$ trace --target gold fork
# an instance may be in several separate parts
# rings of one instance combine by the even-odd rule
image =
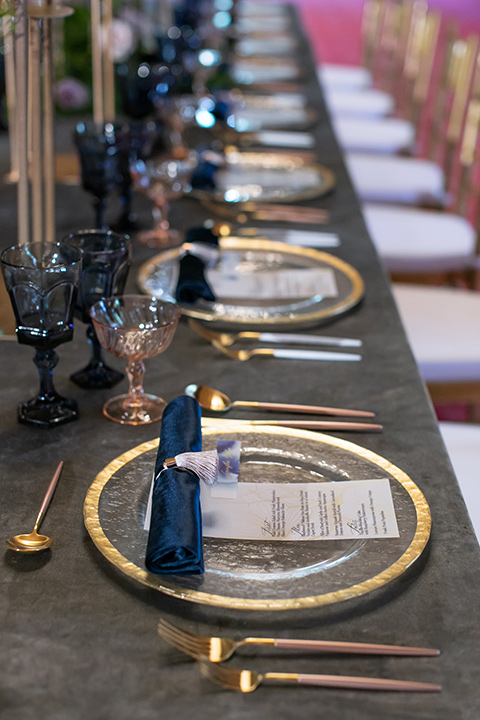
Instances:
[[[440,654],[436,649],[340,641],[284,639],[247,637],[237,641],[231,639],[212,636],[201,636],[178,627],[161,618],[158,627],[158,633],[162,638],[182,651],[198,660],[208,660],[213,663],[218,663],[229,659],[238,648],[245,645],[267,645],[282,649],[311,650],[317,650],[321,652],[376,655],[415,656],[436,656]]]
[[[247,670],[240,670],[203,661],[199,663],[201,674],[226,689],[248,693],[253,692],[264,680],[286,684],[313,685],[325,687],[334,687],[347,689],[368,690],[421,692],[437,692],[441,691],[441,686],[436,684],[388,679],[350,676],[313,674],[267,672],[263,674]]]
[[[322,361],[360,361],[362,356],[358,354],[349,353],[342,353],[327,351],[297,349],[275,348],[264,348],[242,349],[236,350],[226,347],[216,339],[212,339],[210,343],[224,354],[234,359],[242,361],[247,361],[254,356],[266,356],[287,359],[319,360]]]
[[[239,340],[248,340],[252,339],[264,342],[281,342],[293,344],[326,345],[332,345],[342,347],[361,347],[363,341],[355,339],[331,337],[314,335],[291,333],[273,333],[246,331],[235,333],[218,332],[206,327],[197,321],[190,318],[188,321],[189,325],[197,334],[211,342],[215,340],[224,346],[229,347]]]

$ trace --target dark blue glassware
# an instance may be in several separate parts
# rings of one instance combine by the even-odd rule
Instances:
[[[79,415],[76,402],[58,395],[53,384],[53,370],[59,360],[54,348],[60,344],[71,340],[73,335],[73,315],[82,264],[82,251],[77,247],[60,244],[32,243],[10,247],[3,251],[0,259],[6,287],[9,294],[16,320],[17,342],[36,347],[34,362],[38,369],[40,377],[40,391],[36,397],[18,406],[18,418],[20,422],[45,427],[52,427],[77,419]]]
[[[93,122],[83,122],[78,124],[74,133],[74,141],[79,155],[82,184],[83,188],[94,196],[95,218],[95,227],[104,228],[104,218],[108,196],[121,182],[119,163],[118,128],[112,123],[97,124]]]
[[[133,121],[120,125],[116,131],[117,137],[119,168],[119,181],[118,185],[122,209],[119,219],[111,227],[120,232],[127,232],[138,229],[137,219],[132,211],[133,189],[133,183],[130,171],[131,164],[141,159],[146,159],[151,154],[152,150],[159,142],[162,136],[163,126],[159,121]]]
[[[101,346],[95,333],[89,312],[92,305],[100,299],[123,294],[131,260],[130,237],[105,230],[81,230],[80,231],[66,236],[62,242],[81,249],[83,253],[83,265],[75,310],[75,315],[83,322],[87,324],[87,338],[92,347],[92,358],[87,366],[71,375],[70,379],[82,388],[91,389],[110,388],[122,380],[124,375],[106,364],[103,359]]]
[[[155,87],[152,79],[150,63],[144,63],[129,65],[125,63],[120,64],[117,69],[117,83],[121,103],[122,111],[126,116],[135,120],[144,120],[154,114]]]

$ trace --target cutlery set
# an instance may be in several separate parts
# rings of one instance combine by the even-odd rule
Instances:
[[[311,224],[315,225],[328,223],[330,215],[326,210],[300,206],[290,205],[280,205],[265,203],[257,203],[249,202],[243,203],[237,207],[222,205],[211,200],[203,199],[202,204],[211,212],[220,217],[224,217],[234,221],[242,225],[253,220],[300,223]]]
[[[246,361],[255,356],[326,361],[361,361],[361,355],[357,354],[305,349],[271,348],[236,349],[232,347],[236,342],[244,340],[258,340],[262,342],[319,345],[330,345],[340,347],[361,347],[362,341],[357,339],[286,333],[273,333],[244,331],[236,333],[224,333],[211,330],[193,319],[189,319],[189,325],[196,333],[211,343],[214,347],[227,356],[240,361]],[[185,392],[195,397],[203,408],[215,412],[224,412],[233,407],[242,407],[298,413],[340,415],[354,417],[374,417],[374,413],[343,409],[273,403],[238,401],[231,403],[228,397],[219,391],[213,389],[195,385],[188,385]],[[267,423],[288,427],[329,431],[351,431],[382,432],[383,425],[368,423],[320,421],[281,421],[275,420]],[[244,421],[253,424],[264,424],[263,421]]]
[[[198,661],[201,674],[225,689],[247,693],[253,692],[263,682],[295,684],[347,689],[419,692],[440,692],[441,686],[437,684],[400,680],[339,675],[267,672],[262,674],[244,669],[240,670],[220,664],[229,659],[242,645],[263,645],[285,650],[306,650],[324,653],[336,653],[366,655],[418,657],[434,657],[440,654],[439,650],[434,649],[352,642],[315,640],[303,640],[247,637],[237,641],[227,638],[203,636],[192,633],[161,619],[158,626],[158,634],[164,641]]]
[[[280,343],[299,345],[316,345],[340,347],[362,347],[362,342],[357,339],[286,333],[249,332],[229,333],[220,333],[207,328],[190,318],[189,325],[197,334],[206,339],[219,351],[228,356],[241,361],[246,361],[255,356],[268,356],[286,359],[294,359],[355,362],[361,360],[361,355],[354,353],[340,353],[328,351],[320,351],[300,349],[271,348],[235,349],[231,348],[237,341],[248,340],[258,340],[262,342],[275,344]]]
[[[234,236],[267,239],[276,242],[284,242],[290,245],[295,245],[299,247],[308,247],[320,249],[333,248],[339,247],[341,243],[337,234],[328,232],[321,232],[309,230],[287,230],[280,228],[267,226],[262,228],[236,226],[227,222],[206,221],[203,225],[207,226],[211,225],[214,232],[218,235],[223,237]]]

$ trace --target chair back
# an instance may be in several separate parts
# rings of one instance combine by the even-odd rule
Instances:
[[[386,4],[385,0],[367,0],[364,5],[362,17],[361,30],[361,56],[363,65],[373,71],[375,63],[375,59],[379,44],[380,34]]]
[[[473,35],[461,42],[461,47],[457,48],[460,52],[455,54],[450,81],[454,88],[452,104],[445,135],[446,143],[444,166],[446,178],[451,182],[455,159],[462,138],[467,110],[479,52],[479,37]]]
[[[480,52],[477,52],[476,63],[471,95],[467,105],[466,116],[460,149],[459,158],[460,169],[457,196],[456,211],[469,219],[477,228],[480,234],[480,204],[479,200],[480,192],[480,180],[478,173],[480,158],[479,142],[480,138]],[[476,250],[480,250],[480,244]]]

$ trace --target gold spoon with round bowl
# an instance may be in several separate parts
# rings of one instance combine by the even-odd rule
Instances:
[[[219,413],[226,412],[232,408],[239,407],[260,409],[273,411],[312,414],[353,417],[371,418],[375,416],[374,412],[366,411],[318,406],[278,403],[237,400],[233,401],[225,394],[218,390],[204,385],[190,384],[185,389],[185,393],[195,398],[203,409]]]
[[[38,534],[38,530],[44,518],[52,498],[63,467],[63,461],[60,462],[51,480],[44,498],[35,523],[33,531],[29,534],[20,534],[9,538],[6,542],[7,547],[11,550],[18,552],[34,552],[47,549],[51,544],[51,538],[45,535]]]

